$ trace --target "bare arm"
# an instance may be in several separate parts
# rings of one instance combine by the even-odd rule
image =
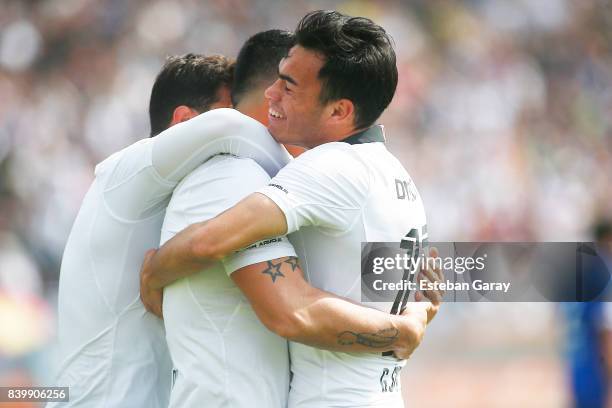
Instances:
[[[143,265],[142,273],[146,278],[147,283],[151,289],[158,289],[168,285],[178,279],[190,275],[210,266],[227,255],[252,243],[266,238],[284,235],[288,229],[284,214],[274,202],[264,195],[257,193],[253,193],[231,208],[212,219],[205,222],[193,224],[177,234],[163,245],[152,258],[148,265]]]
[[[398,358],[408,358],[421,342],[427,324],[431,321],[438,311],[441,297],[441,293],[428,293],[424,294],[433,302],[410,303],[401,316],[392,315],[358,305],[348,300],[310,286],[303,278],[297,259],[286,257],[246,266],[236,271],[230,276],[249,300],[258,317],[269,330],[287,339],[323,349],[347,352],[376,352],[393,351]],[[144,303],[148,310],[161,317],[162,291],[158,289],[149,291],[142,289],[147,287],[146,283],[141,286],[141,295]],[[440,280],[440,271],[435,269],[423,275],[421,279]],[[147,265],[155,251],[148,251],[143,266]]]
[[[355,304],[348,300],[310,286],[304,279],[296,257],[285,257],[244,267],[234,272],[231,276],[233,280],[249,300],[255,312],[264,325],[273,332],[288,339],[315,347],[334,351],[353,352],[376,352],[393,351],[399,358],[408,358],[422,340],[427,323],[429,310],[434,307],[429,303],[419,303],[411,306],[411,310],[402,316],[392,315]]]

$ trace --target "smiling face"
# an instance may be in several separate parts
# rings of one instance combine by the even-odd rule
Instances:
[[[324,61],[319,55],[300,46],[295,46],[289,52],[287,57],[282,60],[279,66],[279,78],[264,92],[269,104],[269,131],[278,142],[300,145],[306,147],[312,147],[320,143],[324,130],[326,120],[327,110],[320,102],[321,82],[318,75]]]

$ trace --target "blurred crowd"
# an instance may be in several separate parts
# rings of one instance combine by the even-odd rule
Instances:
[[[612,216],[612,6],[605,0],[463,0],[306,1],[248,0],[0,0],[0,306],[0,354],[20,356],[46,342],[51,334],[54,300],[62,251],[77,210],[92,179],[94,165],[113,152],[149,134],[147,108],[152,83],[166,56],[190,52],[235,55],[244,40],[257,31],[272,28],[292,29],[306,10],[326,8],[371,18],[391,32],[397,49],[400,80],[396,97],[381,120],[386,127],[390,148],[409,170],[424,199],[432,241],[456,240],[539,241],[590,240],[590,226],[599,219]],[[37,324],[35,330],[22,328],[24,321],[48,322]],[[0,358],[0,374],[8,362]]]

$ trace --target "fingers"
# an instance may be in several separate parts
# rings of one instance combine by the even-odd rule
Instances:
[[[437,282],[441,281],[440,277],[437,272],[436,270],[432,269],[432,265],[427,265],[421,269],[419,276],[422,279],[426,279],[430,282]]]
[[[157,249],[150,249],[145,253],[142,265],[141,266],[140,275],[141,285],[142,287],[143,280],[149,272],[149,268],[151,261],[151,260],[157,251]]]
[[[424,300],[429,300],[432,304],[437,305],[441,303],[444,292],[438,289],[433,289],[429,290],[421,290],[415,294],[415,300],[418,302]],[[430,280],[420,277],[420,281],[431,282]],[[427,287],[426,284],[421,284],[421,287]],[[417,294],[421,295],[417,298]]]
[[[439,256],[439,252],[437,248],[435,247],[431,247],[429,250],[429,256],[432,258],[437,258]]]
[[[151,260],[157,251],[157,249],[151,249],[146,252],[144,258],[140,273],[140,298],[146,310],[163,319],[162,305],[163,299],[163,289],[151,289],[148,283],[148,279],[150,275],[149,271],[149,267]]]
[[[421,269],[417,278],[419,282],[419,287],[432,287],[432,289],[425,290],[415,293],[415,301],[420,301],[426,298],[435,305],[441,304],[445,291],[440,288],[440,284],[444,279],[444,274],[440,267],[439,269],[432,258],[437,258],[439,254],[437,248],[432,247],[429,251],[427,262]]]
[[[153,294],[152,298],[152,304],[150,304],[151,312],[159,318],[163,320],[163,293],[164,292],[160,291],[156,294]]]
[[[444,280],[444,273],[442,269],[436,267],[435,262],[432,268],[432,269],[437,276],[440,282]],[[438,258],[439,256],[439,252],[437,248],[436,247],[432,247],[429,252],[429,257],[432,258]]]
[[[161,319],[163,319],[163,290],[143,290],[141,287],[141,300],[147,311],[155,315]]]

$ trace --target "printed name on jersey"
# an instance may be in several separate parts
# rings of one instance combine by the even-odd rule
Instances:
[[[411,201],[415,201],[417,198],[417,191],[415,186],[411,179],[403,180],[395,179],[395,185],[397,196],[397,198],[401,200],[404,199]]]
[[[269,186],[274,187],[281,190],[282,191],[287,194],[288,194],[288,190],[283,187],[283,186],[277,184],[271,183],[270,182]]]

